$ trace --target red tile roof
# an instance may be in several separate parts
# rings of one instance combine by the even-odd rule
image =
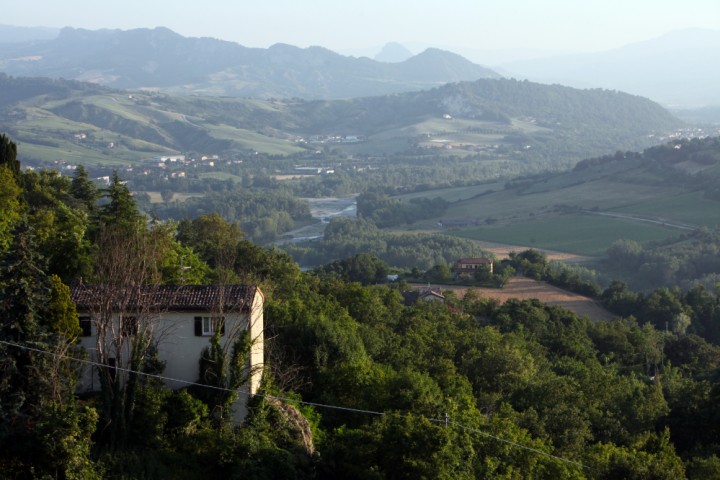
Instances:
[[[462,259],[458,260],[457,264],[483,264],[483,265],[492,263],[492,260],[487,258],[460,258]]]
[[[71,297],[79,310],[91,310],[100,306],[107,302],[115,309],[142,309],[172,311],[249,311],[252,307],[255,295],[258,290],[257,286],[239,285],[165,285],[129,286],[125,288],[102,285],[78,285],[71,287]]]

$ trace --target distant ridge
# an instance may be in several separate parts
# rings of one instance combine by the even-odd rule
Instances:
[[[388,42],[374,58],[376,61],[388,63],[399,63],[407,60],[413,56],[412,52],[402,45],[396,42]]]
[[[399,153],[433,155],[447,143],[456,151],[466,149],[468,154],[484,152],[492,156],[544,162],[548,165],[571,165],[583,158],[622,150],[641,149],[656,142],[655,138],[681,127],[682,123],[657,104],[644,98],[606,90],[585,90],[506,79],[488,79],[444,85],[430,90],[344,100],[258,99],[203,96],[183,96],[115,90],[90,83],[42,78],[18,78],[0,74],[0,132],[5,132],[23,145],[33,145],[33,159],[54,161],[69,156],[112,162],[149,158],[161,152],[201,152],[232,155],[259,151],[282,156],[316,151],[317,147],[306,139],[319,136],[363,138],[361,142],[346,144],[357,155]],[[345,143],[334,143],[332,148],[345,149]],[[73,135],[86,133],[81,142]],[[287,45],[274,47],[286,51]]]
[[[720,30],[686,29],[671,32],[653,39],[602,52],[569,55],[507,63],[501,65],[503,71],[512,72],[512,76],[536,81],[560,83],[580,88],[598,88],[615,89],[647,97],[669,106],[682,107],[700,107],[710,105],[720,105],[720,64],[714,60],[720,57]]]
[[[5,25],[0,25],[0,43],[19,43],[31,41],[52,39],[57,37],[60,31],[60,28],[42,27],[24,27]]]
[[[83,80],[122,89],[157,89],[176,93],[285,98],[327,99],[379,95],[431,88],[446,83],[501,77],[496,72],[475,64],[455,54],[439,50],[429,50],[399,63],[384,63],[365,58],[346,57],[321,47],[300,48],[279,43],[267,49],[245,47],[236,43],[209,38],[186,38],[162,26],[154,29],[114,30],[91,30],[64,28],[55,39],[0,45],[0,71],[15,76],[37,76]]]

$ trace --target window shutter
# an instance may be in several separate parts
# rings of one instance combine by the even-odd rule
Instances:
[[[224,336],[225,334],[225,317],[221,317],[219,322],[220,326],[220,336]]]
[[[194,317],[194,324],[195,336],[202,336],[202,317]]]
[[[81,330],[81,336],[86,337],[92,336],[92,324],[91,317],[81,316],[79,319],[79,323]]]

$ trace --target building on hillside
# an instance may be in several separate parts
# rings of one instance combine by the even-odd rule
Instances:
[[[403,292],[404,302],[404,306],[411,306],[421,301],[437,301],[444,302],[445,298],[439,287],[430,287],[429,285],[426,287],[422,287],[417,290],[407,291]]]
[[[264,363],[263,342],[263,318],[264,296],[257,286],[235,285],[178,285],[132,286],[122,289],[99,285],[95,286],[78,285],[71,287],[71,298],[77,305],[82,331],[80,342],[87,352],[89,360],[116,369],[111,375],[128,375],[123,369],[129,368],[132,351],[136,344],[146,347],[142,340],[150,338],[156,343],[158,359],[165,363],[162,375],[167,386],[174,389],[184,388],[200,379],[199,361],[202,350],[209,346],[211,337],[219,331],[221,348],[229,355],[236,341],[248,331],[250,343],[246,367],[247,383],[233,408],[234,420],[238,423],[245,417],[248,397],[258,392]],[[78,392],[99,391],[100,385],[97,366],[81,371]]]
[[[452,268],[452,272],[456,278],[466,275],[472,276],[481,269],[486,269],[489,273],[493,273],[493,263],[492,259],[479,257],[473,257],[471,258],[462,258],[458,260]]]
[[[152,161],[160,163],[170,163],[183,162],[187,159],[185,155],[166,155],[164,156],[156,156],[152,158]]]

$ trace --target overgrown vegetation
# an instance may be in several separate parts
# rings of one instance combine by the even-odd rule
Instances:
[[[605,305],[623,318],[597,323],[536,301],[510,301],[504,304],[471,296],[405,306],[401,294],[406,284],[370,285],[388,271],[386,263],[427,268],[483,253],[468,241],[428,235],[400,236],[384,233],[366,220],[334,219],[314,253],[299,246],[294,251],[321,265],[331,258],[346,259],[306,274],[285,253],[260,247],[245,238],[241,227],[211,212],[176,223],[147,222],[119,177],[114,178],[102,204],[84,169],[77,169],[72,180],[51,171],[21,172],[13,143],[0,137],[0,257],[0,477],[5,478],[251,478],[620,478],[710,478],[720,475],[720,447],[716,408],[720,386],[720,300],[718,292],[698,286],[686,291],[670,288],[639,295],[617,281],[599,295]],[[131,253],[125,273],[139,282],[176,283],[257,283],[266,295],[267,368],[262,395],[254,397],[247,420],[239,427],[217,421],[210,408],[228,400],[189,389],[169,392],[159,380],[135,376],[125,385],[106,384],[100,396],[79,400],[74,393],[79,322],[65,286],[78,277],[117,282],[103,266],[114,257],[114,248]],[[576,289],[592,288],[590,273],[553,266],[532,249],[513,256],[507,264],[514,270]],[[131,368],[161,375],[163,367],[150,347],[132,346]],[[239,345],[233,366],[217,385],[236,386],[243,345]],[[204,360],[208,369],[217,356],[210,341]],[[616,252],[635,260],[645,253],[631,248]],[[679,264],[704,262],[709,257],[681,256]],[[368,251],[378,252],[377,257],[358,255]]]

